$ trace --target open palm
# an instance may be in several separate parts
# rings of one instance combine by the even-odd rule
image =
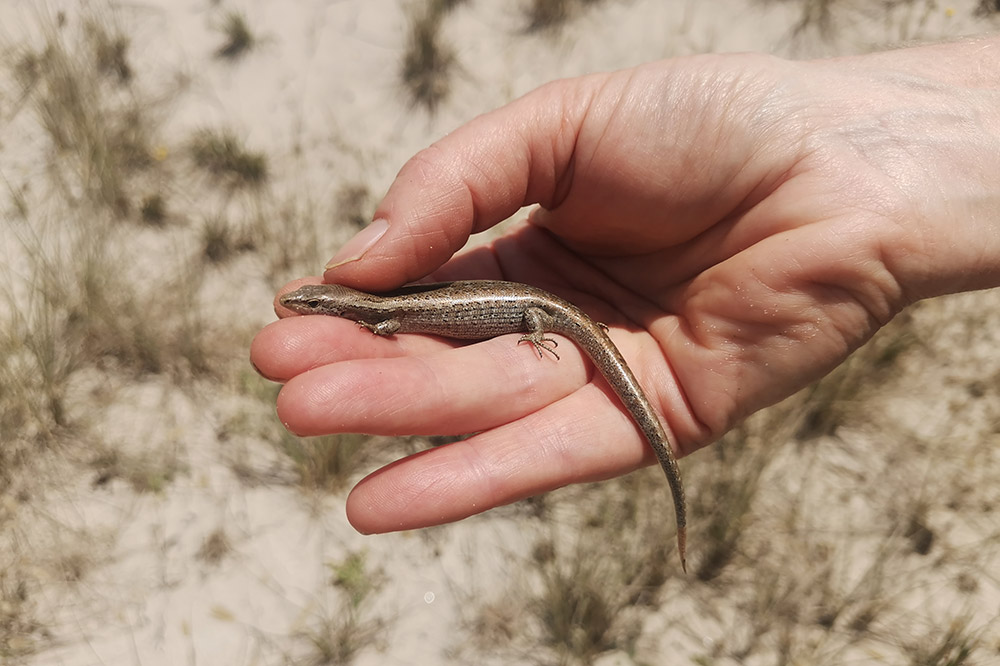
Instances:
[[[964,230],[947,226],[942,204],[925,192],[970,189],[955,148],[976,131],[944,82],[901,78],[878,57],[804,64],[744,55],[682,58],[615,73],[557,82],[471,122],[416,156],[403,168],[378,210],[370,232],[348,246],[326,279],[373,292],[418,279],[504,279],[534,284],[564,296],[605,324],[661,415],[679,455],[708,444],[750,412],[777,401],[830,370],[905,305],[920,297],[994,281],[974,224]],[[477,432],[472,438],[400,460],[360,481],[348,500],[349,519],[362,532],[380,532],[448,522],[558,486],[620,475],[654,460],[639,432],[603,381],[568,342],[560,346],[561,361],[540,358],[511,335],[470,345],[421,336],[376,337],[348,321],[324,317],[287,317],[265,328],[254,341],[251,359],[264,375],[286,383],[278,399],[278,415],[290,430],[305,435],[338,432],[447,434]],[[468,238],[534,202],[542,205],[531,218],[489,245],[453,257]],[[953,242],[948,258],[929,254],[933,238],[947,227],[947,234],[970,236],[969,248]],[[919,50],[899,52],[915,59],[934,57]],[[936,127],[934,139],[922,133],[928,123]],[[974,204],[961,211],[975,222]]]

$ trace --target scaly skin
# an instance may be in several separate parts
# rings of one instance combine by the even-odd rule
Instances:
[[[682,567],[686,572],[686,503],[679,469],[666,434],[653,408],[632,371],[602,326],[569,302],[533,286],[512,282],[479,280],[416,285],[380,295],[369,294],[336,284],[306,285],[280,298],[281,305],[300,314],[321,314],[351,319],[375,334],[384,336],[396,333],[426,333],[450,338],[479,340],[512,333],[524,333],[520,342],[530,342],[541,357],[543,350],[555,355],[555,342],[544,335],[548,331],[567,336],[584,351],[607,381],[644,434],[667,478],[673,496],[677,525],[678,551]]]

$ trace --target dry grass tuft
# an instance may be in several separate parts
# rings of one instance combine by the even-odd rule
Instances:
[[[970,628],[970,620],[960,618],[953,621],[947,628],[933,627],[923,636],[904,647],[904,652],[908,657],[910,666],[959,666],[985,663],[978,660],[975,653],[984,647],[981,641]]]
[[[36,295],[14,312],[12,318],[0,332],[0,393],[0,420],[5,432],[22,433],[39,443],[50,442],[70,425],[67,409],[66,395],[70,378],[81,366],[81,352],[77,346],[63,337],[67,324],[67,317],[53,308],[41,295]],[[7,441],[0,454],[10,465],[18,459],[20,449],[11,441]]]
[[[111,32],[107,26],[99,22],[95,18],[91,18],[84,23],[84,29],[93,52],[93,58],[97,71],[103,75],[111,78],[122,84],[128,84],[135,74],[127,56],[131,44],[129,38],[119,28]]]
[[[13,664],[35,652],[39,643],[48,638],[47,631],[34,617],[33,589],[23,571],[9,562],[2,562],[0,569],[0,659],[6,664],[8,659]]]
[[[371,220],[377,203],[369,187],[361,183],[353,183],[342,186],[338,191],[336,208],[343,223],[357,229],[363,228]]]
[[[366,553],[362,551],[349,554],[342,562],[328,564],[332,573],[331,584],[335,592],[334,605],[320,616],[317,626],[300,634],[298,638],[309,646],[306,657],[295,662],[312,666],[348,666],[364,650],[377,649],[385,642],[386,619],[372,616],[371,607],[374,595],[384,586],[386,577],[382,570],[370,568]]]
[[[405,441],[397,438],[379,438],[358,434],[338,434],[315,437],[299,437],[289,432],[273,419],[271,412],[279,387],[250,371],[242,375],[240,392],[253,400],[253,410],[236,413],[220,428],[219,438],[225,441],[246,439],[265,441],[279,456],[279,472],[273,467],[260,468],[248,463],[243,456],[235,456],[229,463],[238,477],[251,486],[266,478],[279,479],[281,483],[294,484],[309,492],[337,492],[343,490],[363,470],[371,468],[377,461],[391,458],[410,445]]]
[[[248,150],[237,136],[229,130],[206,130],[198,131],[191,139],[189,145],[189,152],[195,164],[222,182],[235,188],[258,187],[266,181],[268,175],[267,158],[263,153]]]
[[[691,503],[691,514],[700,543],[699,554],[695,559],[694,574],[702,581],[714,580],[736,559],[742,538],[753,516],[754,502],[760,487],[761,478],[771,457],[766,452],[750,445],[749,441],[752,436],[747,426],[743,425],[735,429],[714,445],[709,453],[717,472],[704,479]]]
[[[559,32],[574,18],[587,9],[604,1],[602,0],[531,0],[522,5],[525,28],[526,33],[548,32],[553,33]]]
[[[215,52],[217,58],[233,61],[247,54],[257,43],[257,39],[250,29],[245,16],[237,11],[231,11],[226,14],[221,30],[224,37],[224,41]]]
[[[320,232],[328,218],[322,214],[319,205],[307,194],[297,194],[281,200],[273,201],[256,209],[251,220],[249,234],[265,267],[264,271],[269,281],[279,284],[290,275],[299,275],[315,270],[330,258],[323,254],[326,244]],[[296,238],[297,242],[289,243],[287,238]]]
[[[133,87],[133,71],[128,59],[129,40],[108,17],[86,19],[79,34],[50,25],[45,28],[45,48],[22,52],[15,69],[25,99],[31,103],[52,144],[54,171],[65,179],[65,196],[72,198],[71,191],[83,191],[90,203],[109,210],[119,217],[127,216],[132,208],[130,182],[153,163],[150,140],[155,134],[156,126]]]
[[[201,232],[202,255],[209,264],[222,264],[240,253],[253,251],[256,247],[255,241],[249,230],[233,229],[228,220],[222,217],[212,217],[204,219]]]
[[[118,479],[126,481],[135,493],[163,493],[177,475],[187,471],[187,467],[179,458],[177,452],[161,449],[153,453],[129,454],[117,448],[95,447],[97,451],[89,463],[94,472],[92,483],[94,487],[106,485]]]
[[[297,475],[299,484],[308,489],[328,491],[337,491],[343,489],[356,474],[358,470],[371,463],[373,446],[370,437],[365,435],[349,434],[332,435],[319,437],[302,438],[286,433],[279,437],[276,446],[293,465]]]
[[[1000,12],[1000,0],[980,0],[979,4],[977,7],[977,14],[984,16],[988,16],[992,14]]]
[[[143,198],[140,204],[140,219],[151,226],[161,227],[166,223],[167,217],[167,204],[162,194],[154,193]]]
[[[547,30],[554,30],[564,26],[569,19],[573,10],[577,4],[576,0],[533,0],[524,7],[525,27],[526,32],[537,32]]]
[[[835,370],[807,390],[807,403],[795,436],[802,440],[834,435],[842,424],[866,413],[866,392],[877,388],[880,383],[894,374],[894,366],[901,355],[916,344],[917,340],[911,329],[911,313],[907,311],[899,315],[889,324],[868,344],[854,353]]]
[[[441,34],[443,20],[455,3],[431,2],[411,15],[407,38],[400,74],[403,85],[411,104],[425,109],[432,115],[447,97],[450,91],[450,82],[458,63],[455,50],[443,41]]]
[[[633,654],[640,634],[641,618],[650,611],[661,590],[681,573],[673,547],[675,534],[663,506],[670,501],[659,470],[650,469],[610,482],[563,491],[543,523],[555,527],[535,542],[531,557],[512,566],[511,578],[500,598],[475,603],[476,615],[469,619],[470,631],[476,638],[476,650],[511,657],[530,651],[537,664],[591,664],[599,655],[614,650]],[[508,595],[516,590],[516,602]]]
[[[197,558],[210,565],[218,565],[232,550],[232,546],[225,532],[222,528],[217,528],[205,538],[196,555]]]

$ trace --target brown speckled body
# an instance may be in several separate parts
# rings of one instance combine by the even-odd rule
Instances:
[[[281,305],[301,314],[325,314],[353,320],[378,335],[391,335],[398,332],[423,333],[458,339],[486,339],[505,334],[523,333],[522,341],[530,341],[541,356],[542,349],[555,355],[553,342],[543,336],[547,331],[567,336],[584,351],[608,382],[643,433],[665,473],[672,492],[678,529],[678,552],[685,571],[686,507],[680,472],[665,432],[653,408],[631,370],[603,327],[571,303],[536,287],[512,282],[483,280],[451,282],[409,286],[386,294],[370,294],[339,285],[307,285],[281,297]]]

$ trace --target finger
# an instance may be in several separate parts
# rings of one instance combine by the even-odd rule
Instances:
[[[453,347],[454,343],[430,336],[404,335],[387,337],[376,335],[349,320],[330,316],[291,316],[268,325],[257,334],[251,344],[250,353],[251,361],[261,374],[275,381],[284,381],[314,368],[351,359],[364,358],[390,358],[402,356],[428,354]]]
[[[504,336],[477,344],[427,355],[392,358],[365,358],[320,366],[290,379],[277,398],[278,417],[290,430],[300,435],[315,435],[336,432],[362,432],[376,434],[456,434],[477,431],[514,420],[570,393],[588,381],[588,368],[579,354],[565,353],[563,362],[537,357],[530,348],[516,343],[517,336]]]
[[[378,533],[423,527],[455,521],[506,504],[573,483],[601,480],[624,474],[653,461],[652,455],[627,416],[610,405],[611,398],[592,383],[550,405],[519,420],[459,442],[413,455],[376,471],[357,484],[348,497],[347,512],[350,523],[362,533]]]
[[[323,280],[377,291],[392,288],[431,273],[464,246],[470,234],[485,229],[515,213],[522,205],[551,202],[572,158],[577,128],[586,111],[588,94],[598,79],[590,77],[569,83],[559,82],[543,87],[506,106],[479,117],[414,156],[403,166],[375,213],[376,222],[346,245],[333,261]]]

